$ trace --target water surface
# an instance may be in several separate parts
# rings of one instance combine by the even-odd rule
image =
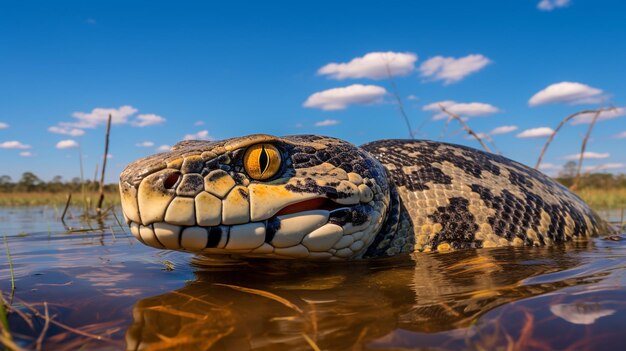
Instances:
[[[427,253],[364,262],[311,264],[293,261],[218,261],[198,258],[190,254],[156,250],[140,244],[112,218],[101,224],[70,221],[72,229],[104,228],[97,230],[69,232],[56,220],[54,210],[43,208],[0,209],[0,233],[7,235],[14,270],[16,289],[12,297],[8,260],[4,254],[0,260],[0,288],[13,309],[29,312],[25,304],[43,314],[45,301],[54,320],[76,329],[72,332],[51,323],[45,335],[42,349],[137,350],[206,350],[284,349],[289,350],[384,350],[417,349],[455,350],[468,349],[517,349],[558,350],[611,349],[626,343],[626,241],[601,239],[549,248],[505,248],[470,250],[448,253]],[[23,347],[32,348],[44,327],[42,318],[33,318],[32,328],[17,313],[11,313],[9,321],[14,340]]]

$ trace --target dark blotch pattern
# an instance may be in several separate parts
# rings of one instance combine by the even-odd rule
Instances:
[[[214,227],[209,228],[209,234],[208,241],[206,247],[209,248],[216,248],[220,241],[223,233],[222,232],[222,228],[218,226]]]
[[[280,229],[281,225],[280,221],[277,217],[272,217],[267,221],[266,228],[266,232],[265,241],[266,243],[270,243],[273,239],[277,231]]]
[[[475,240],[475,234],[478,229],[474,215],[468,209],[469,201],[464,198],[456,197],[449,199],[450,205],[438,207],[436,212],[428,217],[435,223],[439,223],[443,227],[440,232],[436,234],[431,244],[431,249],[436,249],[439,244],[446,243],[450,244],[453,248],[457,249],[461,248],[478,247],[483,246],[479,240]]]
[[[496,235],[511,241],[517,238],[522,239],[526,245],[545,244],[548,238],[555,242],[565,241],[580,236],[593,236],[610,229],[578,198],[562,186],[538,171],[504,157],[462,146],[438,142],[411,140],[382,140],[363,145],[362,148],[368,151],[386,167],[392,184],[390,190],[392,200],[389,209],[389,214],[383,227],[366,252],[366,257],[396,254],[400,249],[393,246],[395,242],[401,242],[412,235],[417,235],[421,228],[400,225],[403,212],[414,222],[422,215],[421,223],[441,223],[442,230],[430,238],[425,247],[435,249],[439,244],[448,243],[454,248],[480,247],[483,243],[475,237],[481,224],[489,224]],[[448,198],[449,205],[433,207],[432,200],[439,204],[454,181],[457,185],[454,189],[459,192],[458,184],[463,184],[479,195],[485,205],[496,213],[486,218],[485,222],[479,223],[470,210],[470,193],[467,189],[462,195]],[[396,188],[401,189],[405,199],[421,199],[422,203],[428,203],[428,214],[414,203],[405,204],[400,196],[398,204],[393,201]],[[544,211],[549,216],[550,222],[546,239],[540,234],[541,216]],[[528,229],[533,229],[537,235],[537,239],[527,237]],[[445,174],[449,169],[457,169],[463,173]],[[498,185],[486,178],[500,178]],[[498,197],[490,187],[498,187]],[[547,201],[548,197],[558,199],[555,203]],[[409,252],[413,250],[405,247],[399,252]],[[572,223],[565,220],[568,216],[572,218]],[[411,192],[420,196],[409,196]],[[513,193],[522,195],[519,199]],[[506,173],[506,180],[501,178]]]
[[[455,154],[454,149],[449,148],[447,144],[427,141],[393,140],[382,140],[363,145],[362,148],[368,151],[385,164],[392,164],[398,166],[389,171],[393,183],[398,186],[403,186],[412,191],[429,190],[428,182],[439,184],[450,184],[452,178],[434,164],[448,162],[474,177],[480,178],[483,172],[489,172],[495,175],[500,175],[500,168],[492,162],[490,158],[483,154],[477,154],[475,150],[458,146],[461,155]],[[417,166],[418,170],[407,173],[401,167]]]
[[[187,196],[191,197],[195,196],[204,190],[204,180],[202,176],[198,174],[185,174],[180,184],[177,188],[177,194],[183,196]]]

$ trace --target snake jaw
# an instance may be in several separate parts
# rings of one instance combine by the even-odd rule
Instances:
[[[138,180],[132,164],[123,172],[120,184],[124,214],[133,234],[143,243],[156,248],[177,250],[206,254],[226,254],[250,257],[277,258],[336,259],[358,258],[363,254],[382,225],[388,200],[383,180],[326,162],[299,164],[302,159],[297,143],[285,139],[281,149],[288,150],[284,160],[285,170],[281,175],[267,181],[256,181],[249,178],[238,164],[240,156],[245,149],[235,147],[254,145],[254,138],[247,137],[242,142],[226,141],[229,151],[222,145],[213,143],[211,150],[200,149],[201,142],[185,142],[186,146],[196,148],[181,155],[183,149],[175,147],[171,155],[162,156],[165,167],[155,166],[150,157],[151,172],[142,171],[142,178]],[[134,168],[140,168],[146,160],[139,160]],[[313,146],[307,146],[306,152],[316,151]],[[265,136],[262,141],[279,141]],[[357,149],[350,144],[343,142],[349,148]],[[327,158],[335,155],[328,153]]]

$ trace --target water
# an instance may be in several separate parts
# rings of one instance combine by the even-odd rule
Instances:
[[[363,262],[314,264],[291,261],[271,262],[208,261],[183,253],[155,250],[140,244],[112,220],[104,223],[105,230],[67,233],[50,208],[0,209],[1,233],[7,233],[17,287],[12,300],[12,308],[29,313],[24,304],[44,314],[44,300],[53,319],[76,330],[50,324],[43,342],[43,350],[140,350],[205,350],[278,350],[363,350],[435,349],[440,350],[482,349],[516,349],[559,350],[613,349],[626,343],[626,240],[594,239],[587,243],[548,248],[506,248],[423,254]],[[17,313],[11,313],[9,322],[14,340],[23,347],[33,348],[44,326],[42,318],[32,318],[32,328]],[[8,261],[3,254],[0,263],[0,288],[7,300],[11,299]],[[73,222],[69,225],[86,228],[98,225]]]

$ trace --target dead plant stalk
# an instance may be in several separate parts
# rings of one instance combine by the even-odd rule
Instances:
[[[399,111],[404,120],[410,135],[411,139],[415,139],[415,133],[412,128],[410,121],[405,111],[403,102],[399,94],[397,86],[393,77],[388,62],[385,65],[388,77],[392,88],[393,94],[397,102]]]
[[[102,166],[100,182],[99,183],[99,198],[96,209],[96,213],[100,216],[102,204],[104,199],[104,183],[105,171],[107,162],[109,145],[110,128],[111,124],[112,116],[113,115],[109,114],[108,119],[106,132],[105,139],[105,147]]]
[[[458,121],[466,132],[474,137],[481,145],[485,151],[490,152],[491,152],[490,148],[486,145],[480,136],[471,129],[467,123],[466,123],[456,114],[452,112],[447,110],[443,105],[439,104],[439,106],[442,111],[443,112],[447,114],[452,118]]]
[[[608,108],[604,108],[593,110],[585,110],[579,111],[569,115],[562,120],[557,126],[549,137],[544,146],[540,154],[534,169],[539,169],[544,156],[549,146],[558,132],[567,122],[580,115],[585,114],[606,112],[610,111],[615,110],[615,107]]]
[[[601,112],[599,109],[595,114],[590,124],[584,139],[583,140],[581,145],[581,149],[578,163],[576,176],[570,188],[572,190],[577,190],[580,180],[582,165],[584,159],[584,155],[586,148],[587,143],[593,129]]]

